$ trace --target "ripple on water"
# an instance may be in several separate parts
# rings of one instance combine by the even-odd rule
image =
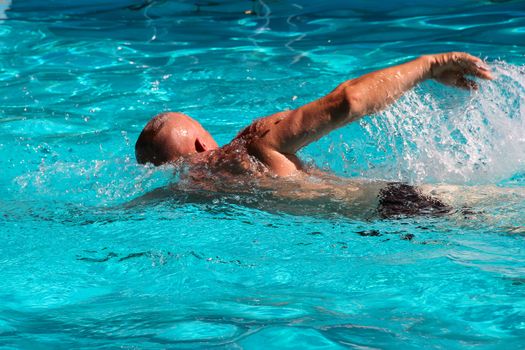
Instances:
[[[181,322],[164,329],[159,330],[155,330],[155,338],[157,338],[171,342],[183,343],[186,342],[198,342],[213,341],[213,343],[218,343],[232,338],[239,333],[239,329],[235,325],[229,324],[212,323],[200,321],[193,321],[191,322]]]
[[[447,0],[446,5],[433,1],[258,1],[193,2],[117,0],[68,1],[15,0],[0,25],[0,253],[0,342],[14,348],[216,347],[235,348],[400,348],[404,349],[478,347],[511,349],[522,346],[524,305],[523,204],[519,195],[487,199],[478,212],[470,207],[451,217],[363,221],[332,215],[318,215],[325,203],[304,207],[296,203],[265,204],[265,212],[256,196],[240,202],[217,196],[196,203],[167,194],[155,201],[142,196],[177,180],[171,168],[156,169],[135,165],[133,143],[149,117],[161,111],[180,110],[197,118],[225,144],[252,119],[310,102],[332,90],[340,81],[429,52],[465,50],[489,59],[499,77],[495,81],[483,83],[478,93],[468,94],[432,84],[423,85],[386,112],[335,132],[302,153],[346,176],[362,176],[419,182],[498,183],[516,192],[524,186],[523,151],[524,147],[523,1],[500,2]],[[296,215],[285,212],[286,204]]]
[[[238,342],[242,347],[255,349],[262,348],[262,344],[272,344],[273,347],[280,349],[316,348],[321,349],[346,349],[350,346],[359,346],[358,342],[345,341],[342,339],[333,339],[324,335],[323,333],[313,329],[304,328],[299,325],[296,327],[283,327],[273,326],[265,327],[243,338]]]

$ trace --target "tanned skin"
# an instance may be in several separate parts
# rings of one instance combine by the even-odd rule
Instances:
[[[153,118],[146,126],[139,137],[135,147],[138,162],[159,165],[171,162],[187,165],[190,181],[185,185],[205,190],[217,190],[217,183],[222,183],[221,191],[232,184],[228,179],[237,178],[281,178],[280,183],[312,173],[303,166],[296,154],[300,149],[333,131],[365,116],[379,112],[394,102],[406,92],[425,80],[432,79],[443,84],[469,90],[476,90],[479,86],[467,76],[493,80],[489,67],[480,59],[466,53],[452,52],[440,54],[426,55],[405,63],[376,71],[342,83],[326,96],[293,110],[281,112],[256,120],[226,145],[219,147],[208,132],[195,120],[181,113],[164,113]],[[339,191],[338,196],[359,196],[358,191],[350,187],[332,187],[331,191]]]
[[[425,80],[432,79],[444,84],[465,89],[477,89],[477,84],[466,76],[472,76],[484,79],[492,79],[489,67],[480,59],[466,53],[453,52],[449,53],[422,56],[406,63],[376,71],[344,82],[329,94],[317,100],[293,110],[278,113],[255,121],[233,140],[242,139],[248,153],[259,161],[273,174],[279,176],[291,176],[302,170],[300,162],[295,155],[297,151],[332,131],[370,114],[377,113],[395,101],[407,91]],[[136,152],[139,163],[151,162],[157,165],[170,161],[175,161],[181,157],[191,158],[195,153],[203,153],[197,159],[204,161],[204,154],[210,154],[219,148],[217,144],[199,123],[187,116],[177,113],[166,113],[162,115],[168,121],[156,126],[150,136],[147,129],[158,116],[148,123],[140,136],[136,146]],[[164,156],[165,161],[154,159],[154,154],[143,155],[144,144],[148,144],[156,146],[178,144],[171,152],[171,156]],[[181,135],[180,129],[191,134],[191,138],[185,140]],[[220,149],[227,149],[231,143]],[[176,127],[179,132],[172,132]]]
[[[281,112],[255,122],[263,125],[263,129],[269,130],[267,134],[261,135],[253,142],[252,153],[278,176],[289,176],[300,170],[295,154],[298,150],[334,130],[357,120],[366,115],[377,113],[395,101],[406,92],[421,82],[432,78],[444,84],[467,89],[477,89],[476,83],[466,78],[466,74],[485,79],[492,79],[489,69],[480,59],[465,53],[448,53],[444,54],[424,56],[406,63],[367,74],[361,77],[344,82],[327,96],[289,112]]]

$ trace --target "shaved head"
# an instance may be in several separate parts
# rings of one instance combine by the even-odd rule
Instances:
[[[160,114],[151,119],[146,125],[142,131],[135,145],[135,153],[137,161],[141,164],[152,163],[157,166],[168,162],[172,162],[182,157],[218,148],[217,144],[209,133],[195,120],[185,114],[170,112]]]

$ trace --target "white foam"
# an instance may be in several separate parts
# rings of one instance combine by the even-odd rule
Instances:
[[[410,92],[397,103],[379,116],[363,120],[362,125],[379,148],[393,155],[395,164],[388,164],[389,170],[383,167],[367,170],[362,175],[376,177],[390,177],[394,179],[419,183],[425,182],[467,183],[472,184],[491,183],[509,178],[515,174],[525,171],[525,67],[508,64],[504,62],[495,62],[491,64],[496,77],[493,81],[480,83],[480,90],[473,93],[463,92],[434,84]]]

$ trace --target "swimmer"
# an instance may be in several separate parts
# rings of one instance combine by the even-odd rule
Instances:
[[[396,213],[413,214],[427,210],[439,213],[449,211],[449,206],[411,186],[381,182],[342,179],[304,165],[296,154],[300,149],[333,131],[359,119],[363,116],[379,112],[394,102],[406,92],[425,80],[432,79],[443,84],[469,90],[476,90],[479,85],[468,76],[489,80],[493,79],[489,67],[480,59],[466,53],[453,52],[423,56],[408,62],[376,71],[342,83],[326,96],[293,110],[280,112],[257,120],[243,130],[229,143],[220,147],[207,130],[197,121],[182,113],[163,113],[150,120],[141,132],[135,146],[136,160],[141,164],[151,163],[156,166],[168,163],[187,169],[177,190],[184,191],[192,190],[231,193],[246,191],[255,184],[258,188],[271,190],[275,197],[295,199],[322,198],[342,198],[375,206],[385,217]],[[303,181],[313,176],[321,181]]]

